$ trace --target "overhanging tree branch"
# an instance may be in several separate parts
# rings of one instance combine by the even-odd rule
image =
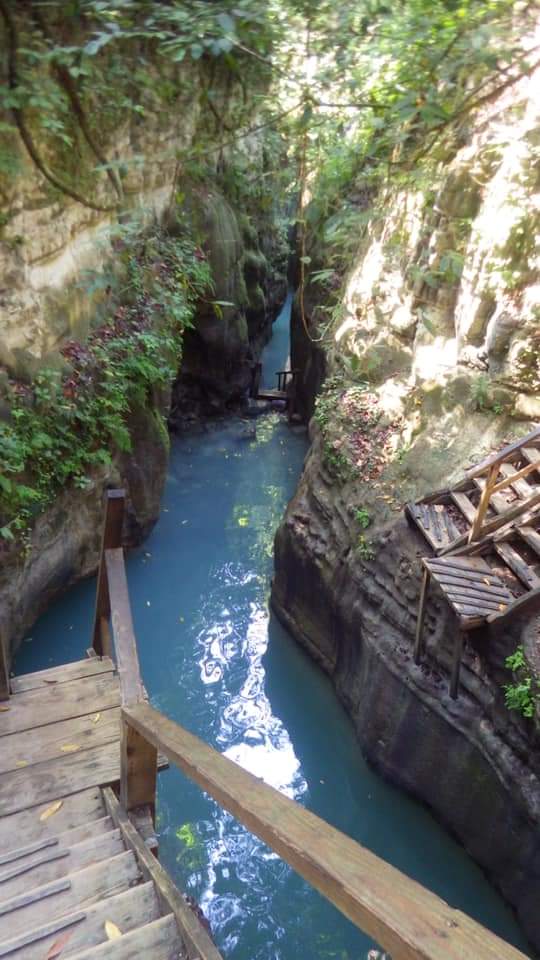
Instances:
[[[12,106],[11,112],[22,141],[32,161],[47,181],[60,191],[86,207],[101,212],[116,212],[117,206],[108,206],[94,203],[83,196],[67,184],[62,181],[47,167],[38,150],[25,120],[24,114],[21,108]],[[8,53],[8,85],[11,91],[16,91],[19,86],[17,68],[18,35],[14,19],[5,0],[0,0],[0,10],[6,26]]]

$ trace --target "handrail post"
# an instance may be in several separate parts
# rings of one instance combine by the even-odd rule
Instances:
[[[92,647],[98,656],[111,656],[112,648],[109,627],[110,605],[105,558],[106,549],[120,547],[125,504],[125,491],[120,489],[106,491],[105,513],[96,594],[96,603],[92,639]]]
[[[0,701],[10,699],[9,669],[8,658],[5,639],[0,634]]]
[[[136,808],[148,806],[151,812],[152,820],[155,824],[155,805],[158,752],[156,747],[152,744],[130,724],[122,711],[121,734],[121,761],[120,802],[128,814]]]

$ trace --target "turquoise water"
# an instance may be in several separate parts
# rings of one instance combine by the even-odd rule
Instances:
[[[255,421],[232,420],[194,436],[174,439],[161,517],[148,541],[128,557],[128,575],[143,675],[151,700],[156,706],[258,776],[306,806],[525,951],[527,947],[511,913],[461,848],[438,826],[426,810],[376,776],[363,761],[350,724],[327,679],[268,612],[273,533],[296,484],[306,450],[306,435],[291,432],[284,417],[272,412]],[[247,831],[173,768],[159,777],[158,818],[161,860],[179,883],[200,902],[226,960],[365,960],[372,943]],[[80,657],[89,643],[96,583],[89,581],[74,588],[39,620],[16,660],[19,674]],[[264,361],[271,374],[283,367],[288,347],[288,315],[282,314]]]

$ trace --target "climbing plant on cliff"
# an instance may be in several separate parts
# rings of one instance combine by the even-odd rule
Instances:
[[[210,293],[211,283],[208,264],[204,255],[187,236],[169,236],[157,227],[136,240],[130,235],[116,238],[117,258],[124,261],[125,278],[117,292],[117,307],[111,306],[110,318],[83,344],[72,340],[63,346],[64,371],[45,369],[38,373],[31,385],[12,380],[8,384],[9,420],[0,422],[0,536],[5,542],[24,536],[34,516],[45,508],[62,487],[70,483],[82,488],[89,484],[91,471],[111,463],[111,451],[127,451],[131,448],[130,420],[140,407],[154,408],[159,419],[159,402],[149,403],[149,395],[168,386],[179,368],[184,331],[191,326],[196,302]]]
[[[245,112],[248,82],[253,84],[258,58],[264,59],[273,38],[272,23],[261,0],[238,0],[234,4],[197,1],[148,3],[135,0],[76,0],[72,3],[0,0],[2,71],[4,83],[0,84],[0,117],[1,125],[0,172],[12,177],[17,172],[21,144],[48,188],[99,212],[114,212],[123,207],[128,162],[112,144],[121,130],[126,136],[138,119],[151,115],[170,120],[171,112],[190,95],[200,101],[201,108],[216,119],[218,139],[243,123],[249,127],[249,116]],[[215,87],[216,67],[245,92],[238,100],[237,116],[228,101],[225,110]],[[205,143],[198,142],[195,153],[204,152]],[[182,61],[191,61],[190,67],[182,69]],[[87,160],[83,171],[80,158]]]

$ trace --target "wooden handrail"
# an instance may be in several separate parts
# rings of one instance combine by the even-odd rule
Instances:
[[[110,610],[115,658],[120,681],[122,704],[129,705],[144,699],[144,690],[141,679],[140,668],[131,612],[123,550],[123,548],[105,550],[105,565],[110,603]]]
[[[526,960],[526,956],[459,911],[453,909],[441,899],[300,805],[259,780],[146,703],[121,708],[123,723],[156,751],[161,750],[187,775],[275,851],[351,920],[389,952],[394,960]]]
[[[92,646],[97,656],[112,656],[112,649],[109,628],[110,606],[105,560],[105,551],[110,548],[117,548],[121,546],[122,529],[125,505],[125,492],[121,489],[106,491],[106,504],[99,567],[97,580],[96,603],[92,636]]]
[[[466,478],[472,479],[481,475],[491,468],[499,465],[516,453],[523,447],[540,438],[540,425],[528,434],[516,441],[508,445],[501,450],[492,454],[464,473]]]

